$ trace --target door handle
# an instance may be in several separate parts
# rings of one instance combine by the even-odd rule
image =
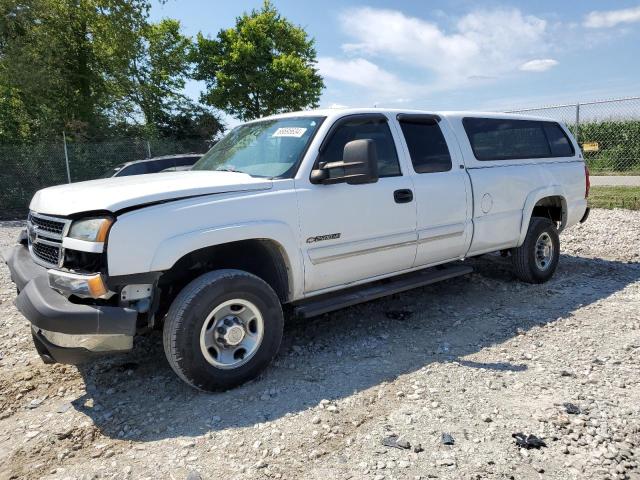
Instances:
[[[401,189],[394,191],[394,199],[396,203],[408,203],[412,201],[413,199],[413,194],[412,190],[408,189]]]

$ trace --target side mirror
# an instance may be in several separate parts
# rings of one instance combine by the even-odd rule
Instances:
[[[354,185],[361,184],[374,183],[378,181],[378,163],[375,142],[370,139],[352,140],[346,144],[344,148],[342,161],[323,163],[320,164],[318,169],[312,171],[310,179],[313,184],[325,184],[346,183]]]

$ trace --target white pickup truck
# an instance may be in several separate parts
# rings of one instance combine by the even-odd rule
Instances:
[[[5,258],[19,291],[16,304],[31,324],[35,346],[45,362],[77,363],[91,356],[132,350],[134,334],[152,328],[163,328],[165,353],[173,370],[187,383],[202,390],[226,389],[255,377],[277,353],[283,332],[284,313],[307,317],[471,272],[463,259],[498,250],[512,259],[515,275],[525,282],[544,283],[554,274],[559,258],[559,231],[586,219],[589,177],[578,145],[566,127],[545,119],[492,113],[399,111],[384,109],[312,110],[273,116],[237,126],[190,170],[92,181],[46,188],[34,194],[26,229]]]

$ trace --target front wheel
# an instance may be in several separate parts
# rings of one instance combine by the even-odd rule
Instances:
[[[183,289],[171,305],[163,329],[163,341],[166,356],[173,370],[188,384],[201,390],[210,391],[229,389],[256,377],[271,361],[278,351],[282,337],[283,325],[283,313],[279,299],[271,287],[261,279],[247,272],[238,270],[217,270],[198,277]]]
[[[521,280],[528,283],[543,283],[547,281],[553,276],[558,264],[560,246],[558,233],[555,225],[550,219],[539,217],[532,217],[524,243],[519,247],[512,249],[511,254],[515,275]]]

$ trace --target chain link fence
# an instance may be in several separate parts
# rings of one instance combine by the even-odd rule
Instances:
[[[640,97],[629,97],[619,99],[588,102],[513,110],[509,110],[508,113],[521,113],[550,118],[566,124],[576,137],[581,147],[587,164],[592,174],[599,175],[640,175]]]
[[[37,143],[0,145],[0,218],[23,218],[26,214],[30,200],[36,191],[49,186],[80,181],[101,178],[116,165],[131,161],[171,154],[190,153],[204,153],[209,147],[208,143],[201,139],[190,139],[181,141],[162,139],[124,139],[96,142],[74,142],[61,137],[59,141],[54,141]]]
[[[205,140],[197,139],[180,141],[161,139],[125,139],[96,142],[76,142],[64,140],[62,136],[59,141],[12,145],[0,145],[0,218],[21,218],[25,216],[30,199],[37,190],[53,185],[99,178],[116,165],[130,161],[170,154],[205,152],[209,146]],[[640,96],[620,99],[511,110],[510,113],[524,113],[553,119],[566,124],[576,136],[582,148],[584,156],[592,174],[640,175]]]

